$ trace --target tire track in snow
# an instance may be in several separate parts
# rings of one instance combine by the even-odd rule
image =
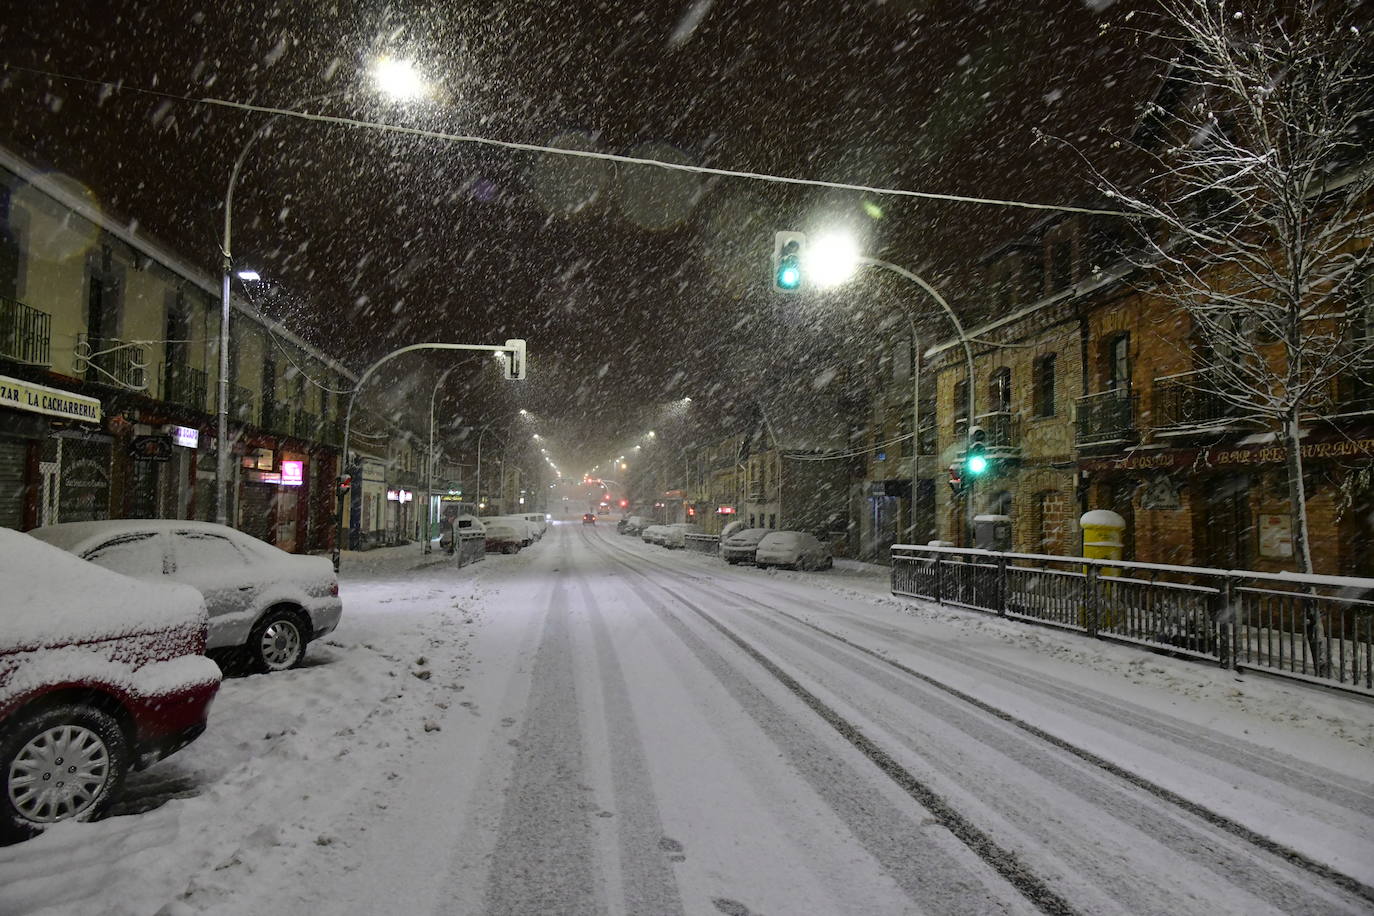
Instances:
[[[487,883],[483,912],[492,916],[541,916],[555,913],[570,916],[591,916],[605,912],[592,842],[594,832],[586,799],[583,753],[566,581],[558,576],[547,604],[542,635],[533,663],[527,713],[519,739]],[[560,564],[566,569],[569,556]]]
[[[609,756],[626,913],[632,916],[670,916],[684,912],[675,875],[660,848],[664,833],[644,748],[635,720],[628,686],[611,638],[610,630],[584,575],[577,575],[577,585],[588,614],[599,672],[605,721],[612,751]]]
[[[693,587],[717,597],[722,593],[781,615],[828,638],[848,646],[1026,732],[1244,841],[1367,901],[1374,902],[1374,888],[1356,879],[1129,770],[927,675],[923,674],[751,595],[746,596],[711,581],[710,587],[696,582],[697,577],[683,575],[681,570],[646,557],[649,564],[693,582]],[[953,657],[980,669],[987,663],[955,648],[947,651],[942,647],[941,659]],[[1184,746],[1193,743],[1191,733],[1181,735],[1163,728],[1153,731],[1166,739],[1177,742],[1184,739]],[[812,600],[796,598],[797,602],[820,612],[833,612],[831,608]],[[1024,675],[1019,681],[1025,686],[1038,691],[1044,686],[1037,680]],[[1116,704],[1101,703],[1102,715],[1111,717]],[[1331,795],[1341,797],[1340,787],[1331,787]],[[644,572],[626,563],[628,567],[642,577]],[[630,553],[607,545],[604,549]],[[748,614],[750,609],[741,605],[738,609]],[[1138,717],[1142,723],[1150,723],[1147,717]]]
[[[851,787],[864,785],[865,778],[813,736],[792,715],[780,707],[731,661],[703,640],[645,586],[629,582],[629,587],[667,624],[784,753],[795,768],[921,910],[933,903],[941,913],[986,913],[998,905],[974,875],[928,835],[928,827],[938,823],[1042,912],[1059,916],[1077,913],[1070,904],[1029,871],[1021,862],[957,812],[945,800],[904,768],[850,723],[774,663],[694,603],[648,577],[605,544],[583,533],[587,543],[693,612],[762,667],[891,779],[929,814],[933,823],[918,823],[883,804],[873,805],[871,793],[854,794]]]

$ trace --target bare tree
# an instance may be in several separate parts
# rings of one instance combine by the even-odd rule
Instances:
[[[1370,156],[1374,102],[1369,43],[1360,28],[1361,3],[1300,0],[1275,5],[1226,3],[1222,0],[1162,0],[1164,32],[1170,43],[1169,77],[1133,141],[1151,164],[1148,176],[1128,189],[1099,176],[1104,191],[1141,217],[1143,248],[1134,255],[1152,278],[1151,291],[1189,318],[1206,368],[1189,385],[1222,401],[1233,415],[1271,431],[1285,449],[1293,551],[1298,572],[1312,572],[1301,442],[1305,429],[1337,412],[1341,385],[1374,367],[1374,315],[1358,289],[1371,268],[1371,238],[1374,234],[1374,157]],[[1321,619],[1314,611],[1306,632],[1319,670],[1325,667]]]

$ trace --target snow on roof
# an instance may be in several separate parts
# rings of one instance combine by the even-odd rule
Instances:
[[[22,533],[0,527],[0,651],[111,638],[166,629],[207,618],[201,593],[186,585],[141,582],[109,571]]]
[[[261,548],[264,554],[275,554],[277,548],[236,529],[214,523],[189,520],[163,519],[127,519],[72,522],[42,527],[28,532],[30,536],[72,553],[79,553],[101,541],[124,534],[132,534],[140,532],[197,531],[229,537],[237,543],[251,545],[254,549]]]

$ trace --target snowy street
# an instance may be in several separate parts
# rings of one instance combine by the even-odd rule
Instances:
[[[1365,702],[936,607],[913,607],[888,597],[881,569],[842,563],[831,573],[767,573],[618,536],[605,528],[559,523],[533,548],[460,569],[413,546],[345,556],[343,625],[295,672],[227,680],[202,739],[131,781],[113,817],[95,824],[61,823],[41,838],[0,851],[0,913],[727,913],[1065,913],[1368,912],[1374,880],[1374,710]]]

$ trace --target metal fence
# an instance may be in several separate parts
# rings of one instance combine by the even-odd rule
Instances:
[[[18,362],[44,366],[50,365],[51,316],[11,298],[0,296],[0,356]]]
[[[1374,692],[1374,579],[1263,573],[952,548],[897,545],[892,548],[891,587],[893,594],[924,599],[1078,631],[1107,639],[1216,661],[1227,667],[1256,669],[1367,693]]]
[[[685,534],[685,549],[708,555],[719,556],[719,535],[695,534]]]

